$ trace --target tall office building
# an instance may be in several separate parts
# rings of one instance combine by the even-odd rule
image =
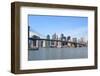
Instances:
[[[61,46],[62,42],[60,40],[62,39],[60,38],[57,39],[59,40],[58,43],[57,47],[59,48],[63,47]]]
[[[57,41],[51,41],[51,46],[56,47],[57,47],[58,43]],[[52,40],[58,40],[58,37],[55,32],[52,36]]]
[[[72,38],[72,41],[77,43],[77,38]]]
[[[82,36],[80,39],[80,43],[85,43],[85,40]]]
[[[74,42],[72,46],[75,47],[77,47],[77,38],[72,38],[72,42]]]
[[[71,36],[67,36],[66,40],[67,42],[67,47],[71,47],[71,42],[70,44],[71,38]]]
[[[65,46],[66,44],[66,38],[63,33],[62,35],[61,33],[61,39],[62,43],[61,41],[61,47]]]
[[[68,36],[66,40],[69,41],[71,41],[71,36]]]
[[[50,47],[50,35],[47,35],[46,46],[46,47]]]

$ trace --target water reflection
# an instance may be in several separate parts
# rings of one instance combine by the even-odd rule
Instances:
[[[49,60],[62,59],[75,59],[84,58],[88,58],[88,48],[84,47],[80,48],[39,48],[39,50],[29,50],[28,53],[28,60]]]

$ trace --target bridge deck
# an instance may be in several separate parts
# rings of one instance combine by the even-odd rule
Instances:
[[[28,38],[30,40],[40,40],[51,41],[64,42],[69,43],[82,45],[86,45],[87,44],[78,43],[70,41],[57,40],[49,39],[40,39]]]

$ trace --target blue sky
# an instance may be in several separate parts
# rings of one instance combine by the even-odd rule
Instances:
[[[83,37],[87,37],[88,33],[88,17],[82,17],[68,16],[52,16],[38,15],[29,15],[28,18],[30,28],[31,26],[31,31],[35,31],[39,33],[44,36],[46,36],[48,34],[52,36],[55,32],[59,37],[62,32],[65,36],[80,37],[78,38]]]

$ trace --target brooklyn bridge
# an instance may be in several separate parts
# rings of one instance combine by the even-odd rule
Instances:
[[[32,47],[34,48],[45,47],[53,47],[51,48],[55,47],[53,48],[57,47],[55,48],[60,48],[67,47],[65,48],[70,47],[76,47],[74,48],[79,47],[87,47],[87,44],[85,43],[81,43],[70,41],[59,40],[49,39],[37,38],[38,39],[32,38],[28,38],[29,41],[33,42],[32,45],[33,43]],[[29,45],[29,47],[30,47],[30,46]]]
[[[63,47],[65,48],[70,47],[75,47],[73,48],[80,47],[87,47],[87,43],[83,41],[79,42],[78,43],[77,38],[72,38],[72,41],[70,36],[67,37],[63,35],[65,34],[61,34],[61,36],[59,39],[58,37],[55,32],[53,36],[52,34],[52,38],[50,38],[50,35],[48,35],[44,38],[39,36],[42,34],[39,34],[35,35],[37,34],[32,34],[31,38],[30,35],[30,27],[28,30],[28,48],[31,49],[29,48],[34,49],[36,49],[40,47],[47,48],[47,47],[50,48],[63,48]],[[34,33],[35,33],[35,32],[34,31]]]

